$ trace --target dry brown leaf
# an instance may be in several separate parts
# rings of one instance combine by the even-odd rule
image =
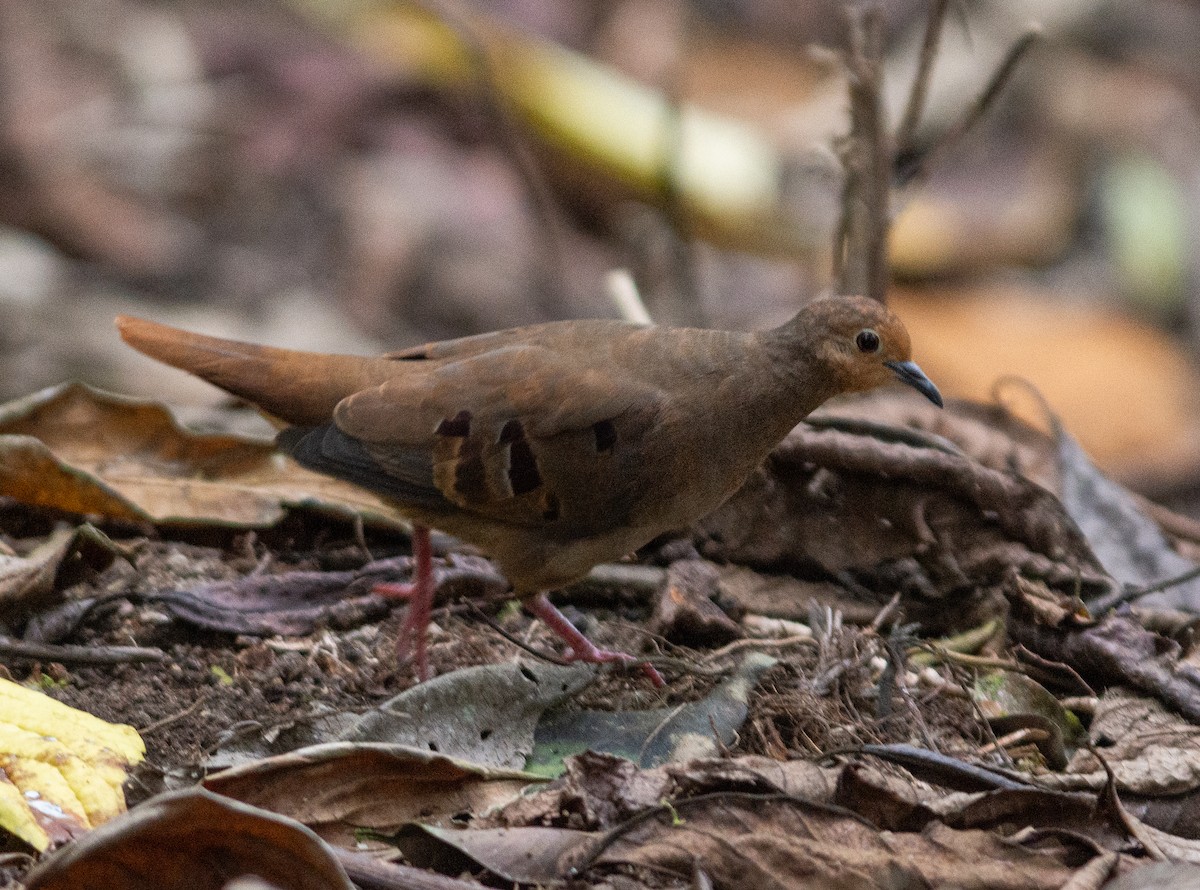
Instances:
[[[924,400],[911,398],[909,393],[895,388],[885,388],[848,398],[842,398],[815,411],[809,418],[811,424],[818,426],[856,421],[861,424],[921,431],[941,438],[990,469],[1015,472],[1052,490],[1056,490],[1058,470],[1052,440],[1047,433],[1016,417],[1003,404],[998,404],[989,396],[988,400],[979,402],[951,400],[940,409]]]
[[[364,828],[391,834],[413,819],[439,820],[464,812],[480,813],[514,799],[527,785],[544,780],[519,771],[491,769],[426,751],[399,745],[368,743],[332,743],[318,745],[237,767],[207,778],[205,787],[220,794],[294,818],[338,846],[354,849],[358,842],[357,831]]]
[[[1106,761],[1116,777],[1118,791],[1150,795],[1195,794],[1200,787],[1200,729],[1167,709],[1156,701],[1120,688],[1106,690],[1099,702],[1089,730],[1091,742],[1100,746]],[[1063,789],[1080,790],[1100,790],[1106,781],[1106,773],[1094,754],[1082,748],[1074,756],[1065,773],[1044,776],[1041,784]]]
[[[65,571],[72,557],[96,570],[103,570],[111,563],[118,549],[103,533],[88,524],[75,528],[60,526],[39,546],[23,557],[0,553],[0,602],[7,624],[19,626],[31,616],[60,602],[58,594],[66,585]]]
[[[978,463],[998,472],[1014,472],[1053,492],[1085,536],[1098,561],[1117,582],[1141,586],[1181,574],[1194,565],[1175,549],[1200,539],[1200,529],[1194,521],[1146,501],[1107,477],[1096,467],[1056,416],[1041,418],[1054,428],[1051,435],[1032,428],[1001,405],[952,402],[942,411],[915,399],[896,398],[895,394],[883,391],[821,410],[809,420],[814,424],[876,423],[924,431],[953,443]],[[1145,598],[1143,604],[1188,609],[1200,588],[1200,582],[1194,581]],[[1018,381],[996,387],[996,396],[1003,404],[1037,401],[1037,394]]]
[[[521,661],[461,668],[412,687],[365,713],[341,735],[339,741],[385,743],[438,752],[483,767],[515,770],[523,767],[534,749],[536,728],[544,712],[573,698],[594,679],[594,667],[585,664],[559,665]]]
[[[1088,836],[1102,847],[1113,848],[1125,845],[1126,832],[1101,805],[1095,794],[1047,790],[1039,787],[1007,788],[981,792],[947,792],[945,786],[933,785],[891,768],[886,770],[866,762],[846,767],[839,781],[836,803],[868,816],[877,826],[890,830],[921,831],[928,825],[940,822],[953,828],[987,830],[1003,834],[1015,827],[1070,831]]]
[[[518,799],[475,823],[479,827],[554,826],[596,831],[614,827],[642,811],[659,805],[662,801],[680,795],[693,796],[721,791],[775,792],[802,797],[814,802],[833,802],[843,768],[826,766],[804,760],[781,761],[759,756],[746,755],[724,759],[702,759],[642,769],[624,758],[590,751],[565,759],[566,772],[556,781]]]
[[[33,870],[25,880],[26,890],[221,890],[234,876],[253,875],[288,890],[351,890],[351,884],[327,847],[309,831],[294,821],[197,789],[159,795],[69,845]]]
[[[1118,685],[1130,686],[1152,696],[1191,720],[1200,722],[1200,678],[1190,664],[1180,660],[1180,647],[1142,627],[1125,614],[1110,613],[1095,621],[1065,622],[1058,627],[1050,627],[1028,619],[1009,622],[1009,635],[1033,653],[1074,667],[1089,684],[1099,687]],[[1024,605],[1021,600],[1011,600],[1014,606]]]
[[[253,528],[268,527],[281,519],[289,507],[301,505],[340,515],[360,515],[372,522],[398,527],[400,520],[384,503],[362,489],[302,468],[275,452],[271,444],[223,435],[198,435],[182,429],[163,406],[107,393],[78,383],[56,386],[0,407],[0,494],[34,506],[120,519],[172,524],[216,524]]]
[[[676,801],[679,820],[675,825],[669,816],[652,820],[626,834],[598,858],[597,864],[640,864],[666,869],[686,879],[698,863],[717,886],[788,890],[795,888],[890,888],[901,885],[971,888],[1060,888],[1073,870],[1053,854],[1030,851],[990,833],[973,830],[958,831],[935,823],[919,834],[882,831],[847,815],[789,797],[760,795],[718,795],[693,802]]]

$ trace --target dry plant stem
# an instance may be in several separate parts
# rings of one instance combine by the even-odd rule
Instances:
[[[892,621],[899,611],[901,600],[901,595],[897,591],[889,601],[877,614],[869,626],[869,630],[879,633],[881,628],[886,624]]]
[[[1025,728],[999,737],[995,741],[984,745],[977,750],[980,755],[986,755],[994,753],[1001,749],[1010,749],[1024,743],[1046,741],[1050,737],[1047,731],[1029,728]]]
[[[622,319],[639,325],[650,325],[654,322],[645,305],[635,280],[627,268],[617,268],[609,271],[605,277],[604,285],[607,293]]]
[[[781,649],[796,646],[803,646],[814,647],[818,645],[817,641],[810,635],[797,635],[775,639],[742,639],[734,641],[705,655],[702,660],[706,662],[714,661],[745,650],[756,651],[764,649]]]
[[[839,289],[842,294],[861,294],[881,302],[885,299],[888,281],[887,244],[891,179],[891,149],[881,96],[884,44],[884,18],[877,2],[849,6],[850,50],[847,59],[851,124],[850,133],[839,148],[847,178],[843,194],[843,218],[841,243],[835,245],[834,256],[840,259]]]
[[[678,88],[670,93],[661,128],[663,143],[660,179],[663,206],[672,228],[672,247],[673,271],[677,293],[672,311],[667,312],[668,320],[675,324],[700,327],[707,326],[700,298],[693,247],[688,236],[687,209],[683,201],[683,190],[681,180],[684,137],[682,103],[678,96]]]
[[[891,684],[900,697],[909,712],[926,748],[937,751],[937,746],[921,711],[903,679],[907,666],[906,652],[894,638],[883,638],[888,659],[888,663],[892,671]]]
[[[894,141],[899,153],[905,153],[911,148],[911,144],[924,110],[930,81],[950,0],[933,0],[926,25],[917,69],[904,113],[896,132]]]

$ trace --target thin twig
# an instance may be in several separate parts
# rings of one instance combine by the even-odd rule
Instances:
[[[1010,81],[1018,65],[1042,34],[1040,25],[1031,25],[1013,45],[992,76],[984,90],[969,108],[960,122],[942,135],[932,149],[904,169],[895,171],[897,179],[902,186],[921,185],[927,178],[929,172],[946,153],[960,143],[962,139],[994,104],[997,97]]]
[[[132,646],[112,646],[53,644],[35,643],[0,636],[0,657],[18,658],[74,664],[104,665],[134,663],[161,662],[166,658],[166,652],[157,648]]]
[[[891,621],[899,610],[901,602],[901,595],[898,591],[881,610],[876,615],[869,626],[870,630],[878,634],[883,626]]]
[[[1126,809],[1119,797],[1115,773],[1105,756],[1092,743],[1085,743],[1086,748],[1100,764],[1106,775],[1105,786],[1101,796],[1109,805],[1116,817],[1132,838],[1142,845],[1149,858],[1159,862],[1166,861],[1168,857],[1163,852],[1153,837],[1146,830],[1146,826]]]
[[[934,62],[937,54],[946,16],[951,0],[933,0],[927,21],[918,63],[908,101],[901,121],[896,132],[894,142],[899,154],[903,155],[908,152],[924,110]]]
[[[508,631],[473,603],[467,602],[468,611],[475,617],[481,620],[502,637],[528,654],[543,661],[560,666],[568,666],[572,663],[565,659],[540,650],[529,645]]]
[[[998,737],[994,741],[984,745],[977,750],[978,755],[988,755],[997,752],[1001,749],[1008,750],[1023,744],[1035,744],[1046,741],[1050,738],[1050,734],[1047,730],[1026,727]]]
[[[798,645],[815,646],[819,645],[810,633],[803,635],[797,635],[774,639],[742,639],[734,641],[705,655],[702,661],[709,662],[717,660],[744,650],[758,651],[762,649],[780,649]]]
[[[1200,577],[1200,566],[1196,566],[1178,575],[1145,586],[1137,585],[1125,585],[1119,592],[1092,601],[1089,605],[1089,609],[1097,615],[1111,610],[1119,606],[1191,581]]]
[[[186,708],[152,723],[137,732],[143,737],[189,716],[208,701],[210,695],[206,693],[201,695]]]
[[[469,18],[469,12],[452,0],[417,0],[418,4],[451,30],[459,40],[478,91],[479,107],[491,124],[490,133],[495,136],[498,147],[508,158],[525,187],[531,210],[541,230],[545,263],[539,268],[538,295],[539,308],[553,317],[561,315],[563,297],[568,291],[563,277],[565,266],[565,228],[551,187],[512,117],[509,105],[498,88],[487,43]]]

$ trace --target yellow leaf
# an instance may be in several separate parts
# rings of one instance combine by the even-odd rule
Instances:
[[[124,812],[123,784],[127,767],[140,761],[145,751],[143,742],[132,727],[110,724],[40,693],[0,679],[0,827],[41,851],[74,837]]]

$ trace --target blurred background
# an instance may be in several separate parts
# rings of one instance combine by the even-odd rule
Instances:
[[[751,328],[781,323],[804,301],[829,291],[843,180],[836,149],[847,130],[846,3],[829,0],[492,0],[488,2],[0,0],[0,398],[13,399],[70,378],[175,404],[216,404],[217,392],[138,356],[118,342],[111,318],[123,311],[223,335],[327,351],[377,352],[427,340],[558,318],[616,315],[604,282],[611,269],[629,269],[657,322]],[[1200,509],[1200,383],[1196,359],[1200,309],[1200,4],[1191,0],[966,0],[951,4],[916,145],[935,146],[965,115],[1008,50],[1032,22],[1044,32],[990,112],[893,200],[891,303],[913,330],[915,357],[948,396],[987,400],[1006,374],[1027,378],[1101,466],[1134,488],[1196,514]],[[928,3],[887,1],[886,113],[898,121],[917,67]],[[1026,396],[1028,416],[1044,423],[1044,412]]]

